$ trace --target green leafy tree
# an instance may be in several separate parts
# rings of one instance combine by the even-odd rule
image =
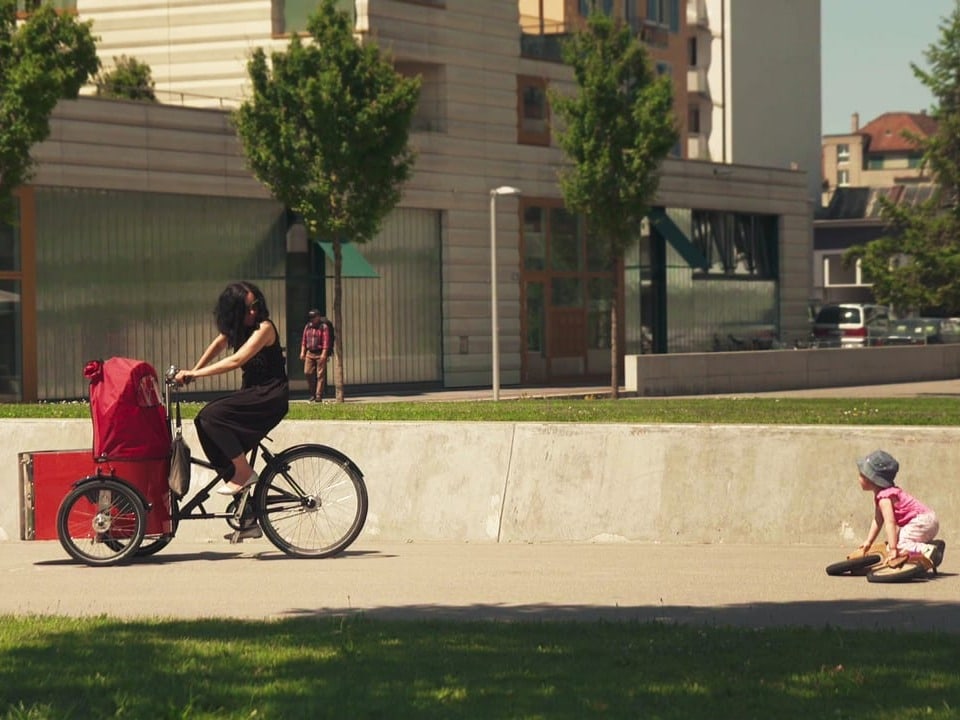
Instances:
[[[615,271],[610,306],[611,369],[611,394],[618,398],[619,376],[618,314],[616,280],[626,248],[638,240],[643,222],[658,188],[660,164],[679,139],[672,111],[672,89],[669,77],[655,75],[646,49],[623,22],[595,11],[588,17],[586,29],[573,35],[563,47],[564,61],[573,68],[576,90],[572,95],[550,92],[551,106],[562,122],[557,138],[569,161],[560,173],[560,185],[566,206],[584,218],[593,255],[604,258]]]
[[[337,11],[334,0],[322,0],[317,12],[308,21],[308,44],[294,34],[285,52],[272,52],[269,62],[262,48],[255,51],[248,65],[253,95],[235,114],[236,128],[250,166],[256,177],[268,187],[275,198],[302,216],[311,235],[332,241],[334,256],[335,379],[337,402],[343,402],[342,295],[342,241],[364,243],[375,237],[386,215],[399,202],[402,185],[411,175],[414,157],[408,142],[411,121],[419,96],[420,80],[401,77],[373,44],[360,45],[353,36],[352,19],[345,13]]]
[[[12,194],[14,190],[28,181],[32,175],[33,161],[30,154],[32,146],[46,139],[50,133],[49,119],[58,101],[63,98],[75,98],[88,79],[99,67],[95,42],[88,23],[79,23],[70,13],[58,14],[50,4],[43,4],[18,25],[16,0],[0,0],[0,219],[10,219],[13,208]]]
[[[891,305],[901,312],[918,312],[926,314],[955,314],[960,312],[960,3],[956,3],[952,14],[941,22],[939,41],[929,46],[924,54],[929,66],[927,71],[912,63],[913,74],[931,91],[935,103],[930,115],[938,123],[935,133],[928,137],[906,136],[923,152],[924,162],[937,186],[930,199],[915,206],[898,205],[885,198],[881,199],[881,213],[888,226],[889,235],[867,243],[850,248],[845,255],[845,262],[851,263],[859,258],[865,276],[871,281],[874,296],[878,301]]]
[[[114,58],[114,66],[111,70],[99,73],[95,80],[97,96],[109,98],[156,102],[155,87],[150,66],[132,57],[124,56]]]

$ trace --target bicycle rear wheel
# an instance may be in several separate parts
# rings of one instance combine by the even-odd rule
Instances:
[[[319,446],[307,446],[293,449],[278,455],[265,470],[255,491],[254,501],[262,530],[274,545],[289,555],[300,557],[324,558],[339,554],[356,539],[364,525],[368,507],[368,497],[362,474],[352,463],[338,453]]]
[[[138,494],[124,483],[109,479],[103,479],[86,483],[75,488],[65,497],[59,509],[57,521],[58,539],[68,554],[75,559],[90,565],[100,566],[116,564],[130,557],[136,553],[144,536],[146,525],[146,510]]]

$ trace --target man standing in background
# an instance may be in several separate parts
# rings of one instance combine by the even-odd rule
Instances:
[[[308,386],[309,402],[322,402],[326,385],[326,370],[327,360],[332,350],[333,340],[329,321],[322,315],[318,309],[312,309],[307,313],[308,321],[303,332],[301,344],[300,359],[304,361],[304,371]]]

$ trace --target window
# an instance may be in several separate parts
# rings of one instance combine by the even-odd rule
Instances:
[[[306,31],[308,18],[316,12],[317,6],[317,0],[272,0],[272,22],[274,35],[286,35]],[[336,0],[335,6],[338,11],[348,13],[350,17],[355,19],[355,0]]]
[[[690,106],[688,110],[688,133],[693,134],[698,134],[701,132],[700,121],[700,110],[698,106]]]
[[[850,157],[850,149],[849,144],[838,144],[836,147],[836,154],[838,162],[845,162],[849,161]]]
[[[613,11],[613,0],[579,0],[579,12],[581,16],[585,17],[589,16],[594,6],[595,6],[605,14],[612,15]]]
[[[76,13],[76,9],[77,0],[17,0],[16,8],[18,15],[24,15],[37,9],[42,5],[46,3],[50,4],[59,12],[65,12]]]
[[[670,31],[676,33],[680,31],[680,0],[647,0],[647,20],[654,24],[669,28]]]
[[[394,65],[397,72],[405,77],[419,77],[421,81],[421,87],[417,107],[412,118],[411,129],[415,131],[426,132],[446,132],[445,77],[444,66],[435,64],[411,62],[398,62]]]
[[[837,176],[837,186],[850,186],[850,181],[849,170],[843,169],[838,171]]]
[[[844,286],[859,286],[864,284],[861,273],[859,260],[846,267],[843,262],[843,255],[839,253],[824,254],[823,259],[824,285],[829,287]]]
[[[778,278],[779,272],[777,243],[778,239],[778,220],[777,216],[694,210],[692,214],[690,241],[709,263],[708,275],[738,277],[760,280],[774,280]]]
[[[518,79],[518,142],[522,144],[543,145],[550,145],[549,120],[549,110],[546,90],[547,84],[544,78],[521,76]]]
[[[583,245],[578,218],[564,208],[551,208],[550,215],[551,236],[550,243],[550,269],[557,271],[565,271],[578,272],[583,269]]]
[[[696,36],[688,39],[688,63],[691,68],[694,68],[698,66],[698,44]]]
[[[531,206],[525,208],[523,216],[523,266],[525,270],[544,270],[546,265],[546,239],[545,216],[546,210],[541,207]]]

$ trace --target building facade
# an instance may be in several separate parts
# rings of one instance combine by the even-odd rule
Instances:
[[[500,359],[503,385],[609,379],[610,364],[609,307],[621,304],[625,353],[728,350],[728,338],[783,339],[805,335],[812,233],[807,174],[785,166],[718,164],[667,159],[651,223],[622,264],[594,256],[581,223],[564,209],[556,178],[564,159],[552,135],[546,89],[572,89],[569,69],[550,56],[546,33],[528,33],[518,0],[358,0],[351,5],[360,42],[377,41],[400,71],[421,76],[424,88],[411,139],[418,155],[415,172],[379,237],[357,250],[374,271],[345,279],[343,338],[347,384],[464,387],[490,384],[492,363],[491,252],[496,256]],[[243,98],[245,60],[253,46],[282,47],[295,15],[297,2],[232,2],[227,24],[221,23],[223,3],[168,0],[130,5],[122,0],[75,0],[77,14],[93,20],[103,54],[133,56],[152,65],[158,86],[172,102],[160,106],[84,98],[58,106],[52,137],[36,149],[40,172],[21,194],[21,224],[9,236],[17,255],[0,276],[1,288],[21,297],[7,354],[13,361],[6,399],[56,399],[86,394],[79,370],[86,359],[117,354],[141,356],[158,365],[192,362],[209,340],[211,303],[225,282],[242,276],[262,285],[289,347],[296,347],[306,310],[329,290],[322,248],[248,175],[224,105]],[[688,15],[661,1],[654,10],[636,3],[631,11],[664,53],[685,52]],[[522,194],[498,197],[491,229],[491,190],[515,186]],[[68,314],[82,296],[83,319]],[[563,12],[580,14],[580,2],[567,3]],[[63,357],[63,337],[69,338],[70,358]]]
[[[716,162],[798,169],[806,174],[811,210],[819,204],[821,115],[820,66],[820,1],[814,0],[691,0],[687,4],[689,33],[688,118],[690,157]]]
[[[871,285],[857,264],[847,265],[842,261],[846,249],[880,238],[889,231],[881,213],[881,197],[898,204],[914,205],[930,198],[934,190],[933,180],[923,162],[923,154],[915,139],[925,139],[936,132],[936,122],[924,113],[890,112],[880,115],[861,127],[859,113],[852,114],[850,133],[825,135],[822,142],[823,187],[822,194],[823,204],[814,218],[813,300],[818,303],[853,302],[874,302]]]

